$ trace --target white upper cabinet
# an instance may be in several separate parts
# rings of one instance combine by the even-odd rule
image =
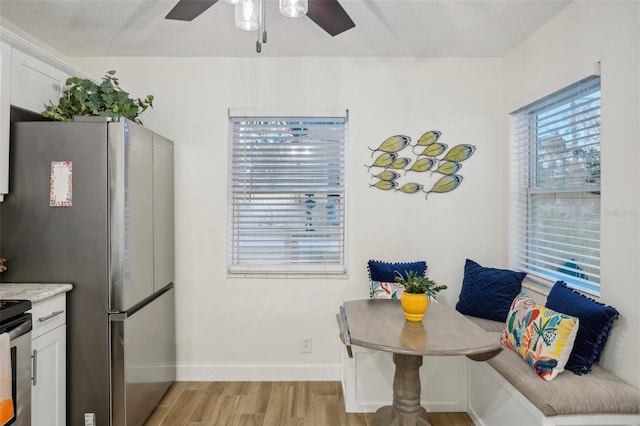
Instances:
[[[12,56],[11,87],[11,104],[17,107],[36,113],[42,113],[51,100],[56,105],[64,89],[65,81],[71,76],[59,69],[36,58],[26,54],[18,49],[13,49]]]
[[[45,110],[51,100],[56,105],[66,85],[66,80],[73,74],[82,78],[88,77],[37,47],[0,26],[0,199],[0,203],[10,191],[9,172],[10,130],[11,106],[37,114]]]

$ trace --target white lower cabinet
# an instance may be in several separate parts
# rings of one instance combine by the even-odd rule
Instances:
[[[66,422],[66,296],[64,293],[34,304],[32,311],[33,326],[32,337],[32,426],[64,426]]]

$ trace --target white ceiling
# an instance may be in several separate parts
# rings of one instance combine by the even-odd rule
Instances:
[[[339,0],[341,4],[356,24],[355,28],[333,38],[306,17],[296,19],[286,18],[279,14],[277,0],[265,0],[268,43],[263,47],[261,56],[382,56],[449,57],[501,57],[566,7],[571,1],[553,0]],[[236,29],[233,24],[233,6],[221,0],[191,22],[164,20],[165,16],[178,0],[46,0],[42,1],[20,0],[0,0],[0,17],[10,22],[69,56],[258,56],[255,50],[256,34]]]

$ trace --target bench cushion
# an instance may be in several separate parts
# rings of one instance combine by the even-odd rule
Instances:
[[[486,361],[546,416],[586,414],[635,414],[640,413],[640,391],[620,380],[617,376],[598,366],[593,366],[592,372],[587,375],[577,375],[570,372],[564,372],[551,381],[542,380],[529,367],[513,350],[503,350],[499,355]]]
[[[577,375],[567,371],[560,374],[552,381],[546,381],[540,378],[518,354],[511,350],[505,349],[495,357],[486,361],[546,416],[590,414],[640,414],[640,390],[626,383],[610,372],[596,365],[588,375]],[[504,323],[468,316],[466,317],[499,339],[500,333],[505,327]]]

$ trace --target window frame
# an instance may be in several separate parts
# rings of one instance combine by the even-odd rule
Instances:
[[[549,286],[560,280],[583,292],[598,296],[600,292],[601,191],[601,161],[600,157],[601,137],[601,84],[599,74],[586,78],[511,113],[511,157],[512,199],[510,205],[510,267],[528,273],[527,279],[544,286]],[[590,127],[578,125],[562,136],[556,135],[553,143],[564,146],[551,155],[546,152],[538,132],[540,117],[543,111],[553,111],[574,102],[589,99],[595,96],[597,106],[590,111],[587,119],[597,121],[597,126]],[[544,168],[538,165],[541,157],[555,165],[547,169],[554,172],[568,168],[560,157],[571,153],[581,160],[574,160],[574,171],[559,174],[568,184],[556,184],[557,177],[545,180],[540,184]],[[551,225],[539,225],[545,218],[545,206],[549,221],[554,223],[564,221],[566,225],[558,225],[558,230],[539,238],[541,230]],[[597,139],[597,143],[591,142],[575,143],[575,139],[565,140],[564,135],[574,138],[585,133],[591,141]],[[567,211],[573,208],[579,211],[572,216],[567,214],[568,219],[557,219],[561,214],[555,211]],[[570,114],[581,113],[580,107],[571,106],[567,110]],[[597,159],[590,163],[583,158],[592,153]],[[583,241],[585,246],[583,251],[578,250],[578,243],[569,241]],[[567,254],[561,259],[557,253]],[[560,200],[559,208],[554,206]],[[546,264],[557,268],[552,270]],[[558,121],[567,120],[561,117]],[[550,253],[556,255],[555,260]],[[590,180],[584,176],[591,176]]]
[[[347,180],[348,111],[326,113],[310,112],[299,114],[289,112],[267,113],[263,111],[251,112],[229,110],[228,129],[229,164],[228,168],[227,273],[231,276],[290,276],[294,277],[345,276],[347,272],[346,228]],[[330,166],[310,165],[303,153],[282,154],[278,166],[244,166],[234,169],[242,161],[247,162],[259,155],[259,146],[275,150],[297,146],[297,142],[320,153],[311,155],[312,159],[318,160],[318,155],[328,159]],[[320,177],[313,177],[309,191],[295,188],[294,183],[302,177],[300,173],[308,171],[320,172]],[[282,219],[271,218],[260,212],[262,205],[272,209],[282,208],[290,221],[282,225]],[[268,130],[252,132],[250,138],[244,138],[236,128],[241,123],[245,123],[244,127],[274,126]],[[257,226],[269,227],[276,234],[272,242],[258,242],[260,231]],[[265,176],[259,186],[253,179],[241,178],[260,172]],[[247,232],[239,229],[244,220],[254,220]],[[309,133],[297,135],[296,126],[308,126]],[[323,125],[327,130],[326,140],[311,137],[322,133]],[[305,217],[315,225],[311,229],[301,224]],[[279,248],[277,240],[285,250],[271,249],[265,245],[272,244]],[[284,207],[274,205],[272,200],[282,200]],[[281,126],[290,132],[277,133]],[[293,160],[296,164],[289,166],[286,160]],[[246,253],[255,253],[256,258],[252,259]],[[300,204],[301,209],[293,208],[293,204]],[[282,179],[292,173],[291,180]]]

